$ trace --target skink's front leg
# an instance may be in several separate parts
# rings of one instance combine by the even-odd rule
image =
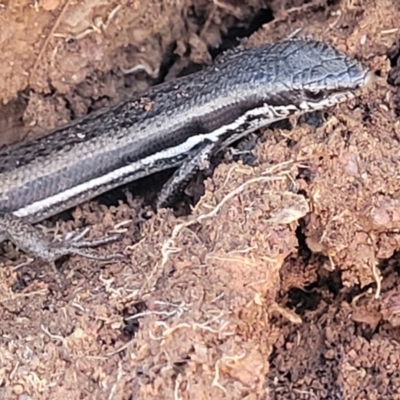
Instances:
[[[209,160],[219,147],[220,142],[206,141],[200,146],[195,148],[188,156],[187,160],[179,167],[168,181],[163,187],[158,197],[157,204],[157,208],[161,208],[171,206],[174,202],[182,193],[189,182],[199,171],[203,171],[209,168]]]

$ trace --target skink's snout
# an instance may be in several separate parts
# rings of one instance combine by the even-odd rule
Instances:
[[[368,85],[372,82],[374,77],[374,73],[358,61],[357,61],[346,56],[348,66],[343,77],[342,84],[344,88],[353,89],[358,89]]]

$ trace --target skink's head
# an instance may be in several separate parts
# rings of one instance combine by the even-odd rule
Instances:
[[[277,43],[271,46],[265,53],[265,65],[266,83],[270,81],[271,73],[276,75],[273,81],[274,91],[271,96],[270,103],[281,107],[286,105],[294,106],[305,111],[311,111],[328,107],[353,97],[356,90],[366,85],[371,81],[372,73],[359,62],[328,44],[306,39],[298,39]]]
[[[304,40],[292,42],[297,45],[289,59],[293,57],[293,62],[296,62],[299,67],[299,73],[293,76],[293,87],[304,97],[303,101],[311,106],[321,103],[321,107],[329,106],[347,99],[354,96],[356,90],[368,84],[372,78],[372,73],[359,62],[344,53],[325,43]]]

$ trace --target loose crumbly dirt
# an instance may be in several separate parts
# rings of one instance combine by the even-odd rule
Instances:
[[[20,140],[147,89],[165,68],[164,79],[171,79],[191,63],[206,65],[212,60],[208,49],[217,47],[230,27],[245,27],[260,7],[269,8],[275,18],[242,43],[247,46],[278,40],[301,27],[301,34],[327,41],[360,59],[378,74],[375,83],[358,98],[323,114],[322,118],[299,118],[257,134],[255,167],[226,158],[205,183],[205,193],[189,215],[177,218],[172,211],[154,212],[128,192],[126,200],[107,207],[104,202],[92,201],[72,211],[72,219],[45,223],[53,236],[90,226],[92,238],[115,231],[123,233],[122,240],[98,252],[123,252],[126,260],[105,264],[73,257],[60,267],[68,288],[61,295],[47,266],[19,266],[26,258],[7,244],[0,259],[0,399],[400,399],[399,291],[400,207],[399,43],[400,6],[391,0],[315,1],[228,2],[212,1],[58,1],[22,2],[3,4],[0,9],[0,77],[2,108],[0,144]],[[139,64],[145,71],[127,72]]]

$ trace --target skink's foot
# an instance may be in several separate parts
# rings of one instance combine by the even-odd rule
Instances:
[[[87,241],[83,240],[83,239],[89,231],[89,228],[85,228],[81,233],[77,234],[69,235],[64,239],[63,243],[65,247],[67,246],[74,249],[73,251],[76,251],[76,249],[88,248],[93,248],[101,246],[118,241],[121,237],[121,235],[116,235],[106,236],[95,240]],[[101,258],[96,258],[94,259],[107,258],[102,261],[108,261],[108,260],[107,256],[103,257],[104,256],[96,256]],[[112,256],[117,256],[116,254]],[[88,258],[92,257],[86,256]]]
[[[81,234],[68,238],[61,242],[53,243],[40,231],[22,219],[10,213],[0,214],[0,231],[16,246],[27,254],[47,263],[51,266],[58,285],[63,291],[63,287],[60,276],[55,264],[57,260],[64,256],[77,255],[87,258],[99,261],[111,261],[124,258],[122,254],[112,254],[103,256],[89,252],[84,248],[96,247],[113,242],[119,239],[119,235],[108,236],[94,241],[83,241],[82,238],[87,234],[88,230],[84,230]]]

